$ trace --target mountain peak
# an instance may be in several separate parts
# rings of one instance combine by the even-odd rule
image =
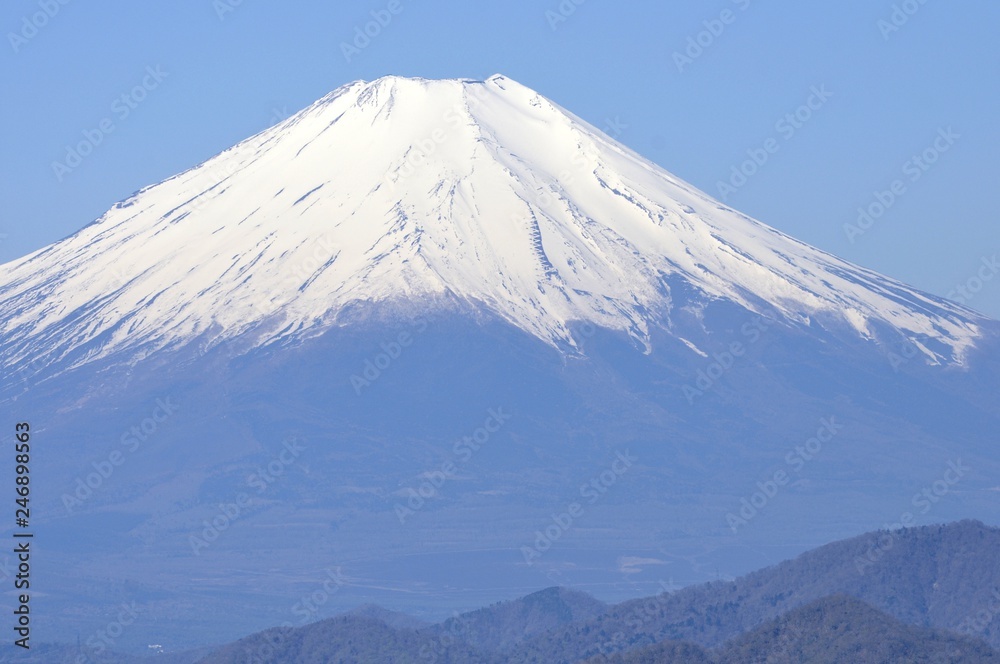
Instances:
[[[775,312],[796,324],[833,319],[872,339],[885,327],[913,340],[932,362],[959,362],[979,333],[975,314],[802,244],[715,201],[528,88],[498,74],[483,81],[387,77],[347,84],[290,118],[190,170],[136,193],[75,235],[5,266],[0,279],[0,309],[5,337],[45,341],[54,357],[74,350],[85,358],[185,343],[197,337],[215,342],[251,333],[259,344],[287,336],[320,333],[351,305],[399,301],[484,310],[559,348],[575,348],[571,325],[580,321],[624,332],[647,344],[652,326],[669,328],[676,307],[699,307],[721,297],[756,313]],[[670,284],[679,279],[701,302],[678,302]]]

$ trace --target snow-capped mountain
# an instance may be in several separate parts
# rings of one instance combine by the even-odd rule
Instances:
[[[123,351],[132,356],[199,338],[210,345],[248,332],[258,345],[282,337],[321,334],[355,303],[395,302],[421,308],[483,309],[548,343],[567,349],[575,347],[570,324],[582,321],[628,334],[648,345],[650,326],[669,327],[676,308],[700,304],[677,300],[670,281],[680,278],[705,300],[726,299],[752,312],[777,312],[793,322],[840,321],[868,339],[889,328],[915,343],[930,362],[961,363],[980,332],[976,314],[810,247],[718,203],[526,87],[499,75],[484,81],[387,78],[345,85],[301,112],[188,171],[136,193],[77,234],[6,266],[0,272],[0,329],[9,361],[24,361],[31,349],[53,360],[72,353],[76,363]]]
[[[101,634],[126,602],[139,616],[116,644],[203,645],[372,603],[434,618],[553,585],[577,586],[610,601],[660,592],[664,587],[739,575],[818,545],[888,525],[974,518],[997,524],[1000,324],[803,244],[712,200],[539,95],[501,75],[484,81],[387,78],[344,86],[293,117],[190,170],[134,194],[77,234],[0,268],[0,405],[33,429],[31,520],[39,538],[38,640],[75,642],[78,635]]]

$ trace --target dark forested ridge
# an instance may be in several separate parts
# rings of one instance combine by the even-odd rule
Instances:
[[[248,662],[271,662],[283,664],[316,664],[338,662],[364,664],[388,663],[401,664],[414,664],[434,661],[443,664],[459,664],[496,661],[489,655],[454,639],[443,639],[428,632],[404,628],[393,628],[376,619],[348,615],[326,620],[299,629],[275,629],[260,633],[231,644],[201,660],[199,664],[244,664]]]
[[[856,599],[841,595],[825,598],[796,609],[733,640],[716,651],[708,651],[696,645],[676,642],[665,642],[627,653],[594,657],[585,664],[732,664],[762,663],[773,664],[882,664],[886,663],[929,664],[933,663],[972,664],[1000,662],[1000,654],[981,641],[930,628],[906,625]]]
[[[583,593],[563,588],[551,588],[454,617],[434,626],[372,605],[300,628],[266,630],[212,651],[158,655],[153,658],[162,664],[330,664],[334,663],[517,664],[637,664],[641,663],[712,664],[808,662],[948,662],[958,664],[1000,661],[995,650],[1000,641],[1000,530],[974,521],[872,533],[820,547],[797,558],[729,582],[715,582],[609,606]],[[131,664],[149,659],[106,653],[99,657],[73,648],[42,647],[26,653],[0,652],[0,662]]]
[[[513,601],[498,603],[486,608],[456,616],[434,627],[429,631],[441,635],[449,635],[489,651],[500,652],[508,650],[530,637],[536,636],[540,638],[556,628],[591,620],[604,613],[608,606],[587,594],[563,588],[552,587]]]
[[[1000,644],[1000,556],[1000,530],[972,520],[946,525],[877,532],[823,546],[790,560],[729,582],[717,582],[685,588],[669,594],[618,604],[593,620],[560,628],[540,638],[528,639],[519,649],[519,661],[575,661],[616,650],[637,648],[668,640],[687,641],[713,648],[803,604],[837,594],[858,598],[905,623],[968,632],[996,647]]]
[[[366,618],[371,618],[382,622],[391,627],[398,628],[419,629],[431,626],[428,622],[413,617],[404,613],[389,610],[379,606],[371,604],[366,604],[351,611],[349,615]]]
[[[912,664],[939,662],[974,664],[982,662],[1000,662],[1000,654],[981,641],[931,628],[906,625],[859,600],[845,596],[835,596],[813,602],[765,624],[748,634],[738,637],[724,647],[718,660],[718,664],[732,664],[761,661],[777,664],[808,662],[823,664],[850,662],[857,664],[879,664],[885,662],[906,662]]]

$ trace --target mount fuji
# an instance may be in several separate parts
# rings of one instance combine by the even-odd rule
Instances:
[[[807,324],[813,317],[847,325],[863,338],[877,338],[879,330],[898,330],[931,361],[960,364],[981,333],[982,317],[811,248],[718,203],[609,138],[536,93],[500,75],[484,81],[427,81],[392,77],[346,85],[295,116],[191,170],[135,194],[76,235],[8,266],[2,290],[3,333],[56,360],[74,357],[72,365],[117,353],[135,354],[184,344],[203,334],[210,345],[250,333],[259,344],[324,332],[354,303],[436,300],[436,307],[483,310],[558,348],[576,348],[569,324],[583,320],[648,343],[651,325],[667,328],[684,303],[668,283],[673,279],[698,292],[700,301],[725,300],[752,312],[772,311],[791,322]],[[264,324],[270,311],[282,322],[277,332]]]
[[[368,601],[430,618],[559,583],[611,600],[639,596],[663,586],[737,575],[825,542],[881,527],[967,517],[997,522],[998,322],[811,247],[721,204],[520,83],[498,75],[483,81],[388,78],[345,85],[292,117],[179,175],[134,193],[81,231],[0,268],[0,356],[6,368],[0,395],[5,411],[36,428],[35,489],[40,602],[51,638],[68,640],[100,629],[126,602],[138,607],[123,644],[204,645],[284,622],[298,625]]]

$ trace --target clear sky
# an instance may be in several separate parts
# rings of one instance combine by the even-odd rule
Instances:
[[[689,182],[766,223],[835,254],[1000,318],[1000,229],[995,204],[1000,146],[1000,2],[909,0],[641,2],[594,0],[479,2],[440,0],[370,0],[345,2],[236,0],[179,0],[169,3],[110,0],[7,0],[0,9],[2,79],[0,189],[0,261],[11,260],[76,231],[135,190],[184,170],[277,121],[344,83],[387,75],[481,78],[500,72],[537,90]],[[84,143],[79,159],[66,152]],[[860,207],[872,214],[859,222]]]

